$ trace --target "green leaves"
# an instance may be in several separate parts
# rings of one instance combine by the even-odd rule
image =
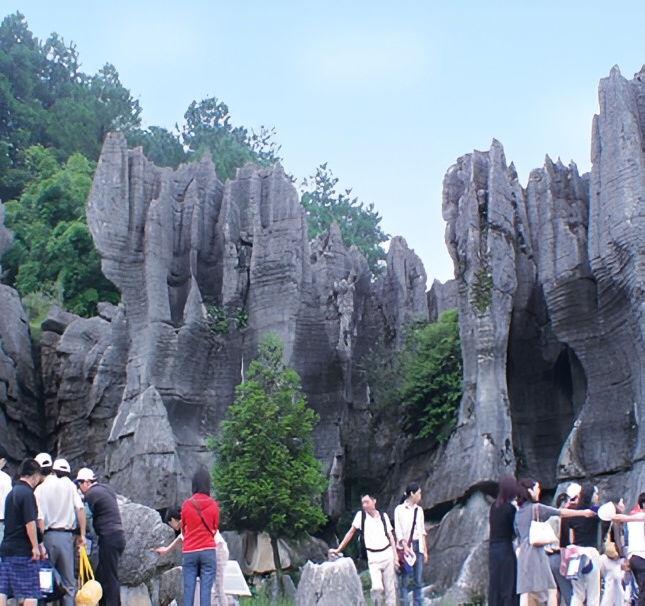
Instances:
[[[375,210],[373,204],[366,205],[355,197],[351,197],[351,189],[338,193],[336,187],[339,181],[325,163],[316,169],[316,174],[303,182],[303,188],[314,187],[303,192],[301,202],[306,209],[310,240],[328,230],[332,223],[338,223],[345,246],[355,245],[365,257],[374,277],[383,272],[383,262],[386,256],[381,244],[389,239],[389,235],[382,231],[380,226],[381,218]]]
[[[22,296],[45,291],[59,293],[61,306],[84,317],[96,313],[96,304],[100,300],[118,303],[119,295],[115,288],[101,273],[99,257],[86,224],[84,207],[95,165],[80,154],[73,154],[62,168],[56,161],[53,152],[40,146],[32,146],[24,152],[24,165],[29,177],[21,197],[6,204],[5,225],[14,232],[14,243],[3,258],[3,268],[6,272],[5,281],[18,289]]]
[[[138,102],[122,84],[114,66],[107,64],[94,76],[81,73],[78,52],[73,44],[67,45],[63,39],[55,33],[42,42],[31,33],[23,15],[16,13],[5,18],[0,27],[0,200],[18,198],[29,176],[24,163],[26,149],[37,144],[53,150],[56,161],[65,162],[73,153],[80,153],[92,160],[97,160],[104,138],[108,131],[117,129],[130,130],[139,128],[141,108]]]
[[[441,442],[448,438],[455,426],[462,394],[462,360],[457,311],[443,312],[436,323],[417,322],[409,327],[402,351],[395,354],[379,351],[377,355],[373,355],[367,372],[373,387],[377,406],[380,410],[400,412],[402,428],[416,439],[429,438]]]
[[[320,463],[314,458],[311,434],[318,416],[307,406],[297,373],[282,364],[283,346],[277,335],[268,334],[259,347],[258,359],[251,362],[244,382],[237,387],[235,401],[221,425],[219,438],[210,443],[217,453],[217,462],[213,470],[213,480],[216,492],[225,520],[235,528],[267,532],[272,536],[297,538],[308,532],[313,532],[326,521],[320,505],[322,493],[327,485]]]

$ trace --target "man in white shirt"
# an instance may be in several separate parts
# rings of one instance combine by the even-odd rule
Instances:
[[[0,445],[0,543],[4,536],[4,521],[5,503],[7,495],[12,491],[12,481],[10,477],[6,472],[2,471],[7,463],[8,454],[5,449],[5,448]]]
[[[85,543],[86,520],[84,506],[76,486],[70,478],[71,469],[68,462],[64,459],[57,459],[53,464],[53,472],[35,491],[39,507],[38,521],[44,530],[44,543],[51,562],[61,575],[62,583],[68,593],[63,599],[63,606],[73,606],[76,587],[74,572],[74,539],[77,528],[80,534],[79,541],[81,545]]]
[[[419,505],[422,495],[421,489],[418,483],[414,482],[407,485],[404,502],[397,506],[394,513],[397,544],[399,548],[415,554],[415,560],[412,571],[407,573],[401,569],[400,598],[400,604],[408,604],[408,595],[407,591],[409,580],[413,592],[414,606],[422,606],[423,602],[422,589],[422,578],[423,566],[428,560],[424,514],[423,510]]]
[[[350,541],[357,530],[362,533],[362,538],[367,554],[367,559],[371,582],[371,595],[374,606],[396,606],[396,593],[395,572],[398,568],[398,560],[390,520],[385,512],[379,512],[376,508],[376,499],[367,494],[361,497],[362,511],[357,512],[350,528],[338,548],[328,550],[333,554],[339,554]]]

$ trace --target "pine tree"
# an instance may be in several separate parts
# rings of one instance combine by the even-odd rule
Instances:
[[[264,531],[270,535],[277,575],[282,575],[278,546],[278,538],[299,538],[318,529],[326,520],[321,507],[321,496],[327,485],[320,463],[314,458],[312,431],[318,416],[307,405],[297,373],[282,364],[283,344],[276,335],[269,333],[259,347],[258,358],[249,365],[245,381],[237,387],[235,400],[221,426],[221,434],[211,445],[216,450],[217,460],[213,470],[213,482],[225,522],[239,530]]]

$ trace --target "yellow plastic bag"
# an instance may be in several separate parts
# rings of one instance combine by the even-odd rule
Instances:
[[[79,580],[78,578],[79,588],[75,597],[75,604],[85,606],[97,606],[103,594],[101,585],[94,579],[94,575],[87,553],[85,546],[81,546],[79,554]]]

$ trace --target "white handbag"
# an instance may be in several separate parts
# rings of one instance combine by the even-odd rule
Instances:
[[[539,521],[539,509],[537,504],[532,504],[532,519],[529,531],[529,542],[531,546],[540,547],[552,544],[553,543],[559,543],[559,537],[557,537],[552,527],[549,523]]]

